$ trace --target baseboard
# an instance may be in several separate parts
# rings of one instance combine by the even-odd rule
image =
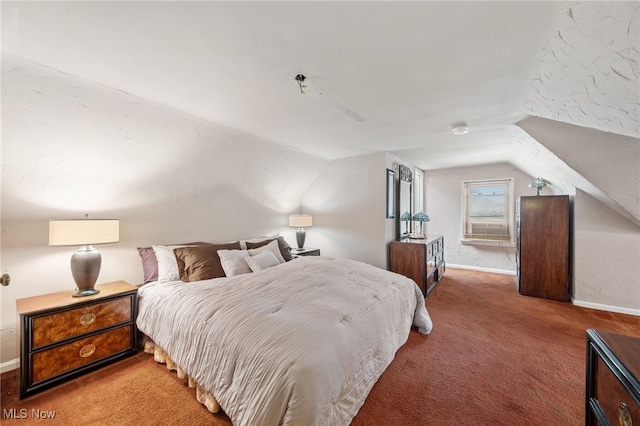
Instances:
[[[459,269],[464,269],[485,272],[495,273],[515,276],[516,272],[514,271],[498,269],[478,267],[474,266],[461,265],[446,263],[446,267],[449,267]]]
[[[19,368],[19,359],[17,358],[12,360],[4,362],[5,363],[0,363],[0,373],[3,373],[14,370],[18,368]]]
[[[615,306],[596,303],[572,299],[572,303],[576,306],[605,311],[630,315],[636,316],[640,316],[640,309],[627,308]]]

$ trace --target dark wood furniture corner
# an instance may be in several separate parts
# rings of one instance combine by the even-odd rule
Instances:
[[[291,254],[293,257],[304,256],[320,256],[320,249],[316,248],[304,248],[301,250],[295,248],[291,250]]]
[[[137,334],[135,324],[137,309],[137,288],[123,281],[118,281],[96,286],[100,291],[97,295],[82,297],[73,297],[75,290],[66,291],[15,300],[21,328],[20,336],[20,399],[135,353],[137,349]]]
[[[425,297],[433,290],[444,274],[445,270],[444,249],[444,237],[441,235],[428,235],[423,239],[416,239],[404,238],[390,243],[389,254],[389,269],[393,272],[399,273],[413,280],[417,283]]]
[[[627,426],[640,425],[640,338],[625,336],[599,330],[589,329],[586,334],[587,338],[586,369],[586,408],[585,426],[607,426],[612,425]]]

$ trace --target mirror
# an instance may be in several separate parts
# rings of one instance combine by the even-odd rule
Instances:
[[[412,170],[409,168],[400,164],[399,169],[399,180],[398,201],[399,233],[400,237],[405,236],[411,232],[412,202]]]

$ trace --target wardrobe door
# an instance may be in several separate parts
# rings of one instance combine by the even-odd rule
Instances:
[[[570,229],[569,216],[570,212],[569,203],[569,196],[533,196],[520,198],[519,215],[518,257],[519,261],[519,292],[524,295],[539,297],[561,301],[569,301],[570,264],[569,253]]]

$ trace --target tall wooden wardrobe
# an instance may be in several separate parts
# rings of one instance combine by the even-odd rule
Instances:
[[[570,255],[570,211],[569,196],[560,195],[558,196],[523,196],[518,199],[518,207],[516,213],[517,235],[517,281],[520,294],[562,301],[569,301],[571,272]]]

